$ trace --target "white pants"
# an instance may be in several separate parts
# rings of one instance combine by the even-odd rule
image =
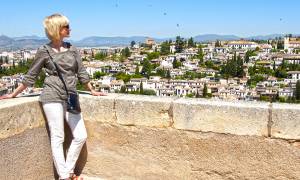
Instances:
[[[86,140],[87,136],[86,130],[82,116],[82,114],[74,114],[66,112],[63,107],[63,103],[43,103],[43,107],[48,123],[50,132],[51,144],[52,153],[55,166],[60,179],[64,179],[69,177],[70,173],[74,172],[75,165],[80,153],[83,146]],[[68,124],[71,130],[73,135],[73,139],[72,141],[65,159],[64,154],[63,148],[64,136],[65,138],[64,129],[64,120],[65,116]]]

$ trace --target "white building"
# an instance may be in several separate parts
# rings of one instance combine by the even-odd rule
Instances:
[[[288,74],[288,78],[283,80],[286,82],[291,83],[296,83],[299,79],[300,81],[300,71],[288,71],[287,74]]]
[[[295,49],[300,49],[300,38],[295,38],[285,37],[284,40],[284,49],[288,51],[288,53],[290,53]]]
[[[228,47],[232,49],[254,49],[259,46],[258,45],[258,44],[254,42],[244,40],[240,40],[238,41],[231,41],[228,43]]]
[[[293,89],[291,88],[282,88],[284,89],[279,89],[278,93],[280,97],[292,97],[293,95]]]
[[[272,45],[268,44],[262,44],[259,46],[262,52],[267,53],[271,53],[272,49]]]

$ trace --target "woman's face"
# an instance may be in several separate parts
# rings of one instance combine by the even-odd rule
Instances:
[[[60,31],[60,35],[61,39],[65,38],[66,37],[70,37],[70,32],[71,30],[69,25],[65,25],[67,26],[63,26]]]

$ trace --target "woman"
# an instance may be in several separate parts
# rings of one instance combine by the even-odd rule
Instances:
[[[85,125],[81,114],[74,114],[66,112],[66,103],[67,95],[62,81],[58,76],[57,70],[54,65],[53,60],[58,65],[59,70],[63,77],[66,85],[69,92],[76,92],[76,83],[77,79],[89,89],[92,95],[97,96],[106,95],[102,93],[94,91],[89,81],[89,76],[82,64],[82,61],[79,53],[77,49],[69,43],[64,42],[63,39],[70,36],[69,20],[64,16],[60,14],[54,14],[45,18],[44,23],[45,32],[50,42],[44,46],[40,47],[37,52],[34,60],[28,72],[25,76],[21,84],[13,93],[2,97],[2,99],[15,97],[29,86],[33,85],[42,68],[46,71],[46,77],[44,81],[44,87],[39,99],[42,103],[42,106],[46,116],[50,131],[52,153],[55,166],[60,179],[71,179],[75,176],[74,171],[75,164],[79,156],[81,150],[86,140],[87,136]],[[64,134],[64,116],[74,136],[65,159],[63,150]],[[50,55],[54,59],[50,60]]]

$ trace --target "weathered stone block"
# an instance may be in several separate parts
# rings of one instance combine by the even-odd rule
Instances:
[[[21,133],[27,129],[32,129],[36,127],[40,127],[45,125],[45,122],[42,110],[40,105],[38,101],[38,97],[25,97],[21,98],[15,98],[13,99],[1,100],[0,109],[0,139],[12,136]]]
[[[116,98],[116,109],[117,123],[124,125],[135,125],[140,126],[138,125],[153,127],[169,127],[172,123],[172,117],[169,115],[170,111],[171,103],[175,98],[165,98],[153,96],[131,95],[125,95]]]
[[[150,180],[154,179],[175,180],[191,179],[208,180],[272,180],[276,180],[299,179],[300,175],[300,149],[288,143],[287,141],[256,136],[240,136],[227,134],[205,133],[190,131],[177,130],[172,128],[151,128],[143,126],[131,126],[113,125],[87,121],[87,128],[99,135],[89,138],[87,143],[88,153],[88,159],[82,173],[89,175],[102,177],[104,179],[137,179]]]
[[[271,132],[272,137],[288,139],[300,139],[300,105],[294,104],[281,104],[275,103],[273,104],[272,113],[272,119],[273,123],[272,127]]]
[[[108,94],[108,96],[97,96],[99,97],[88,95],[80,95],[80,101],[84,120],[90,121],[107,122],[116,122],[115,112],[114,108],[115,98],[119,96],[121,96],[117,94]]]
[[[269,108],[267,103],[247,102],[237,102],[219,101],[200,99],[190,99],[182,98],[175,101],[173,106],[174,126],[176,129],[193,130],[206,132],[227,133],[239,135],[247,135],[268,136],[268,130],[267,126],[268,122]]]

